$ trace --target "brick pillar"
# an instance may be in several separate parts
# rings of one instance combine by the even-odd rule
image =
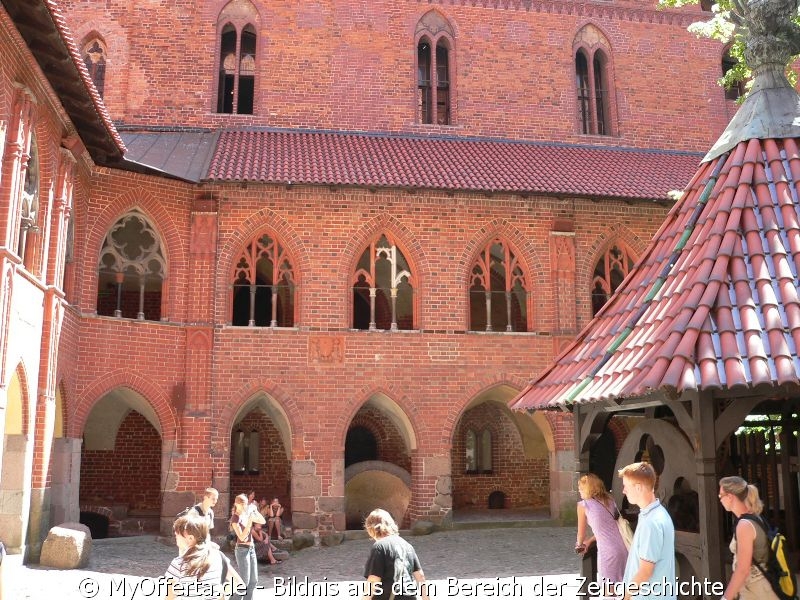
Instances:
[[[554,288],[555,313],[554,334],[559,335],[571,335],[577,333],[576,294],[575,281],[575,233],[571,231],[550,231],[551,278]]]

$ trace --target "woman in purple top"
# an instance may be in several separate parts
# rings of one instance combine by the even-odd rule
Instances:
[[[622,582],[628,553],[619,531],[616,519],[619,514],[616,504],[599,477],[590,473],[581,477],[578,484],[581,500],[577,505],[578,528],[575,551],[582,555],[593,542],[597,544],[597,580],[600,584],[605,581],[614,582]],[[593,536],[587,538],[587,524],[591,528]]]

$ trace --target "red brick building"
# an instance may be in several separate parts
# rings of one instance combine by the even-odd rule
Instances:
[[[717,85],[725,49],[685,31],[704,14],[696,7],[668,11],[633,1],[270,2],[242,0],[174,3],[3,0],[0,12],[0,154],[3,160],[0,184],[0,405],[4,414],[0,530],[7,547],[34,554],[49,525],[79,518],[80,506],[107,506],[117,518],[160,519],[164,526],[208,484],[221,490],[220,516],[234,494],[250,489],[284,500],[296,528],[327,532],[355,525],[369,505],[386,504],[406,525],[421,519],[443,522],[468,507],[546,507],[553,518],[568,519],[574,508],[573,426],[569,415],[510,413],[507,404],[586,323],[644,249],[670,207],[669,190],[682,189],[736,108]]]

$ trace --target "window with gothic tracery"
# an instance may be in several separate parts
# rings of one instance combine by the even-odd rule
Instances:
[[[526,276],[515,254],[508,244],[499,239],[494,239],[483,248],[473,263],[470,276],[470,331],[528,331],[528,299],[529,291]]]
[[[39,231],[38,223],[39,215],[39,185],[40,181],[38,147],[35,135],[32,133],[20,204],[20,220],[17,249],[18,256],[22,258],[23,262],[28,269],[32,269],[32,255],[31,242],[33,238]]]
[[[596,264],[593,276],[592,291],[592,314],[596,315],[623,281],[633,267],[635,260],[633,256],[627,248],[620,244],[615,244],[608,249]]]
[[[451,62],[454,33],[446,19],[436,11],[429,11],[418,23],[416,32],[417,48],[417,121],[422,124],[450,125],[452,120],[451,109]]]
[[[160,237],[144,215],[135,209],[120,217],[109,230],[104,240],[100,254],[98,274],[97,314],[122,318],[133,318],[141,320],[161,320],[162,290],[167,270]]]
[[[280,327],[294,327],[295,299],[295,276],[292,261],[285,248],[270,234],[262,233],[249,243],[239,256],[235,264],[232,285],[232,313],[231,324],[235,326]]]
[[[217,103],[217,112],[232,114],[253,114],[254,108],[257,39],[255,27],[250,23],[239,29],[231,23],[226,23],[220,33],[220,55]]]
[[[409,330],[414,328],[414,277],[408,262],[403,254],[388,234],[382,234],[367,247],[359,258],[352,280],[353,292],[353,328],[364,330]]]

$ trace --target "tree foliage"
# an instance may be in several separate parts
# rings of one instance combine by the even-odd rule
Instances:
[[[743,81],[748,91],[752,82],[751,73],[744,54],[745,46],[743,38],[737,34],[731,15],[731,11],[736,8],[733,0],[717,0],[712,6],[710,17],[707,21],[699,21],[691,24],[688,29],[692,33],[700,37],[718,40],[724,44],[730,44],[729,55],[737,63],[722,76],[717,82],[727,90]],[[689,5],[699,4],[701,0],[659,0],[659,8],[678,8]],[[797,74],[787,65],[787,77],[794,86],[797,82]],[[800,26],[800,15],[796,14],[792,20]],[[793,56],[790,64],[797,60],[798,56]]]

